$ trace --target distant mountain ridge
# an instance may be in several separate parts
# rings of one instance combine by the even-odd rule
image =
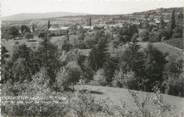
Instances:
[[[60,17],[77,16],[86,16],[84,15],[93,16],[109,16],[124,15],[126,15],[124,16],[129,15],[129,14],[111,14],[112,15],[108,14],[94,14],[82,13],[66,12],[51,12],[47,13],[26,13],[18,14],[10,16],[2,17],[1,19],[4,21],[21,21],[26,20],[43,19],[56,18]],[[131,13],[130,14],[135,15],[137,16],[138,15],[149,15],[147,14],[152,15],[158,15],[163,14],[161,15],[167,14],[171,14],[171,12],[175,9],[176,12],[179,12],[184,11],[184,7],[172,7],[170,8],[159,8],[150,10],[146,10],[141,12],[137,12]]]
[[[145,11],[139,12],[134,12],[133,15],[137,15],[150,14],[159,14],[157,15],[164,13],[172,13],[173,9],[174,10],[177,12],[183,12],[184,11],[184,7],[173,7],[169,8],[159,8]]]
[[[84,13],[80,13],[66,12],[50,12],[48,13],[25,13],[17,14],[10,16],[2,17],[1,19],[4,21],[17,21],[21,20],[19,21],[24,20],[39,19],[50,18],[62,17],[67,16],[73,16],[84,15],[88,15]]]

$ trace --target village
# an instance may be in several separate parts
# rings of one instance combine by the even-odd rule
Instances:
[[[183,113],[184,82],[183,61],[183,37],[184,33],[183,12],[183,7],[177,8],[161,8],[127,14],[103,15],[87,14],[71,16],[34,18],[30,19],[22,18],[22,20],[14,20],[17,18],[2,21],[1,30],[1,51],[2,55],[1,64],[1,91],[3,104],[1,108],[3,116],[26,116],[59,117],[140,117],[158,117],[171,115],[180,117]],[[13,100],[5,97],[13,96]],[[25,96],[24,100],[20,99]]]

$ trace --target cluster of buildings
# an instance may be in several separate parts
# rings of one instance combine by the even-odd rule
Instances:
[[[164,14],[164,16],[158,12],[150,12],[146,14],[131,14],[124,16],[91,16],[83,17],[82,21],[80,22],[84,22],[82,24],[76,23],[76,29],[80,29],[81,27],[85,30],[93,30],[95,27],[107,29],[119,27],[123,27],[125,23],[126,24],[133,24],[143,28],[149,25],[153,26],[157,28],[160,26],[162,18],[165,24],[166,24],[170,22],[170,19],[167,18],[169,17]],[[54,35],[58,36],[62,35],[66,35],[69,34],[70,31],[72,26],[69,25],[65,26],[57,24],[53,23],[49,29],[50,32]],[[176,14],[179,16],[177,17],[182,17],[181,14]]]

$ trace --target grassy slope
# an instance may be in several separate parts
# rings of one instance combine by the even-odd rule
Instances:
[[[165,43],[178,48],[183,49],[184,47],[182,46],[184,46],[183,42],[183,38],[176,38],[172,39],[163,41]]]
[[[154,46],[158,48],[158,49],[164,53],[169,53],[169,54],[177,57],[181,57],[183,52],[181,51],[183,50],[176,47],[163,43],[154,43]]]
[[[177,57],[182,57],[183,54],[182,49],[180,49],[178,48],[165,43],[159,42],[155,42],[157,43],[153,43],[153,46],[157,48],[159,50],[164,53],[167,53],[172,56]],[[148,44],[147,42],[140,42],[139,44],[144,48],[146,48]]]
[[[78,85],[74,88],[81,90],[81,89],[85,89],[102,93],[103,94],[91,94],[94,96],[98,99],[104,99],[108,101],[108,99],[112,101],[111,103],[115,104],[116,105],[120,105],[123,103],[121,102],[126,102],[126,105],[127,103],[129,109],[137,109],[136,104],[135,106],[134,100],[128,90],[123,88],[116,88],[110,87],[96,86],[82,85]],[[162,94],[164,102],[173,106],[176,106],[173,108],[177,109],[174,111],[177,113],[184,112],[184,98],[177,97],[168,95]],[[148,93],[139,91],[135,91],[137,92],[140,99],[145,99],[145,98],[147,94],[152,96],[152,97],[156,96],[152,93]]]

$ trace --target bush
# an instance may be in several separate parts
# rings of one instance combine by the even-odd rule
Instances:
[[[69,41],[68,40],[64,40],[64,42],[62,46],[62,49],[66,51],[66,52],[70,51],[73,47],[73,45],[69,43]]]
[[[95,83],[103,86],[107,84],[107,83],[104,70],[103,69],[99,69],[96,73],[93,78],[94,80],[95,81],[97,82]]]
[[[108,106],[106,101],[104,100],[98,100],[90,94],[88,92],[82,93],[77,92],[73,98],[71,98],[70,105],[72,109],[73,110],[75,115],[77,115],[77,117],[89,117],[93,115],[93,116],[99,114],[97,113],[102,113],[106,115],[106,116],[111,114],[113,113],[109,106]]]
[[[10,80],[5,83],[3,83],[2,88],[2,94],[4,95],[11,96],[26,95],[26,96],[45,95],[50,93],[49,82],[47,76],[48,78],[45,68],[42,68],[39,72],[34,75],[33,76],[31,81],[25,80],[20,83],[21,82],[13,82],[12,84],[11,80]]]
[[[170,79],[168,82],[168,89],[166,89],[166,93],[172,95],[184,97],[184,73],[182,74],[177,78],[173,78],[173,77],[168,79]]]
[[[81,74],[81,70],[79,66],[78,66],[76,62],[70,62],[70,64],[69,62],[65,68],[64,67],[60,69],[61,70],[57,73],[56,80],[56,85],[57,89],[61,91],[64,90],[68,89],[71,85],[73,88],[72,90],[74,90],[74,86],[80,79]]]
[[[17,37],[20,36],[19,30],[18,27],[12,26],[10,27],[9,27],[5,30],[7,31],[3,31],[2,36],[2,38],[8,39],[12,39]]]
[[[137,88],[137,84],[135,76],[133,72],[130,72],[124,73],[121,71],[117,71],[119,70],[115,71],[115,73],[113,79],[113,86],[118,87],[128,88],[132,89],[136,89]]]
[[[55,88],[56,86],[56,91],[61,91],[66,90],[69,86],[70,82],[69,84],[69,77],[67,71],[66,73],[66,68],[61,68],[59,72],[57,73],[56,78],[56,84]]]
[[[56,103],[56,100],[51,98],[46,98],[44,99],[49,100],[48,102],[39,100],[34,101],[28,104],[29,100],[21,101],[15,98],[16,99],[11,102],[13,103],[6,103],[3,105],[1,105],[1,114],[7,116],[11,117],[18,116],[26,116],[24,117],[33,116],[48,117],[52,117],[57,116],[62,117],[67,113],[69,109],[67,104],[62,100],[58,100]]]
[[[51,93],[51,91],[49,85],[49,80],[47,72],[45,68],[41,68],[41,70],[32,77],[32,81],[28,83],[27,82],[27,87],[23,90],[21,91],[23,92],[22,95],[27,95],[25,96],[31,95],[31,96],[35,95],[33,96],[38,95],[49,95],[47,94]]]
[[[139,37],[140,37],[142,41],[148,41],[149,39],[149,32],[147,30],[143,30],[145,31],[140,32]]]
[[[25,38],[28,39],[33,39],[33,34],[29,33],[25,33]]]

